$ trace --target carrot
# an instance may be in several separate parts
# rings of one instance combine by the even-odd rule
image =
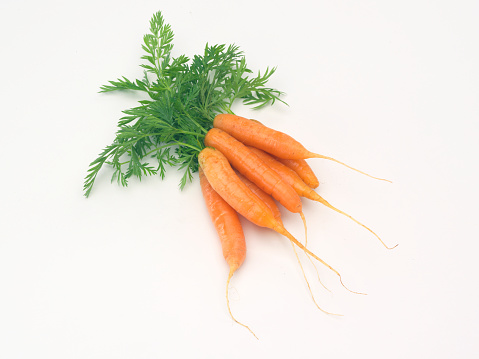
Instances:
[[[270,155],[261,150],[253,147],[249,147],[251,151],[255,153],[260,158],[269,166],[283,178],[283,180],[292,186],[300,196],[319,202],[333,210],[346,216],[358,224],[366,229],[379,239],[379,240],[386,248],[391,249],[395,248],[397,245],[391,248],[387,246],[377,234],[348,214],[336,208],[329,203],[311,188],[305,184],[297,174],[293,170],[276,160]]]
[[[262,201],[241,181],[232,168],[227,159],[220,151],[210,147],[207,147],[200,152],[198,159],[200,165],[208,181],[216,192],[231,206],[240,214],[258,226],[270,228],[288,237],[288,234],[282,225],[275,219],[273,214],[263,201]]]
[[[298,175],[309,187],[314,189],[318,187],[319,183],[318,179],[312,169],[307,162],[303,159],[283,159],[276,157],[277,160],[285,165],[295,171]]]
[[[311,152],[300,143],[290,136],[282,132],[274,130],[255,121],[252,121],[242,117],[230,114],[221,114],[216,116],[213,123],[214,127],[222,129],[246,145],[252,146],[261,149],[266,152],[280,158],[289,159],[296,159],[319,158],[330,160],[345,166],[353,170],[375,179],[392,182],[388,180],[375,177],[365,173],[333,158]]]
[[[254,183],[249,180],[239,172],[235,172],[241,181],[257,196],[263,201],[272,212],[275,219],[283,226],[282,218],[281,217],[281,213],[278,207],[272,197],[262,190]]]
[[[290,211],[294,213],[299,213],[304,224],[305,232],[307,231],[306,220],[302,210],[302,205],[300,197],[293,188],[283,181],[281,177],[267,166],[252,152],[243,144],[225,132],[220,129],[212,128],[205,136],[204,141],[205,145],[213,147],[217,149],[228,159],[229,163],[247,178],[268,194],[274,198]]]
[[[315,174],[305,159],[284,159],[277,157],[274,158],[279,161],[296,172],[301,179],[310,187],[314,189],[319,186],[319,181]],[[251,119],[249,120],[264,126],[261,122],[255,119]]]
[[[231,165],[251,181],[253,182],[264,191],[280,202],[285,208],[294,213],[298,213],[302,211],[302,207],[301,200],[297,193],[287,184],[282,180],[280,176],[263,163],[264,162],[242,143],[220,129],[212,128],[206,135],[204,139],[205,145],[218,149],[228,160]]]
[[[337,274],[343,286],[346,288],[342,280],[340,273],[308,249],[287,231],[282,224],[275,219],[273,213],[261,199],[257,196],[241,181],[232,168],[226,158],[221,152],[210,147],[206,147],[199,153],[198,162],[210,184],[213,188],[228,204],[249,221],[259,226],[269,228],[286,237],[293,243],[305,252]]]
[[[245,183],[249,189],[263,201],[273,213],[273,215],[278,222],[283,225],[282,219],[281,217],[281,213],[273,198],[261,189],[254,183],[249,180],[239,172],[236,172],[237,175],[243,183]],[[303,222],[305,229],[305,247],[307,244],[307,228],[305,218]]]
[[[233,315],[230,308],[229,299],[229,284],[232,277],[236,270],[243,264],[246,254],[246,245],[244,233],[237,212],[216,193],[209,183],[204,174],[203,170],[199,167],[199,175],[202,192],[208,211],[216,229],[220,239],[224,258],[229,266],[229,272],[226,285],[226,295],[227,307],[230,315],[235,322],[246,328],[256,337],[253,331],[247,326],[237,320]]]

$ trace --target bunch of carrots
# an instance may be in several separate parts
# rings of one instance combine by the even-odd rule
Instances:
[[[319,202],[348,217],[374,234],[386,248],[391,249],[371,230],[347,214],[335,208],[313,190],[319,186],[318,179],[305,160],[309,158],[322,158],[338,162],[359,172],[364,173],[332,158],[310,152],[297,141],[288,135],[265,126],[257,121],[230,114],[221,114],[214,117],[213,128],[209,130],[204,139],[205,148],[199,153],[198,159],[200,167],[199,173],[202,192],[212,220],[220,238],[224,257],[230,269],[227,281],[226,295],[228,310],[233,320],[251,330],[233,317],[229,304],[228,293],[229,283],[233,274],[243,263],[246,253],[245,239],[238,214],[259,226],[269,228],[288,238],[293,244],[337,274],[341,280],[340,273],[307,249],[307,234],[304,245],[286,230],[281,219],[280,212],[275,200],[291,212],[300,214],[306,230],[306,222],[302,210],[301,197]]]
[[[319,202],[331,209],[348,217],[371,232],[388,248],[375,233],[352,217],[333,206],[313,190],[319,186],[318,180],[305,159],[321,158],[337,162],[354,170],[363,173],[332,158],[311,152],[290,136],[270,128],[257,121],[234,115],[231,108],[238,101],[258,109],[281,100],[282,92],[266,85],[276,68],[268,68],[254,76],[246,64],[246,58],[236,45],[206,45],[204,53],[190,58],[184,54],[174,58],[172,52],[174,35],[170,25],[165,22],[162,13],[158,11],[150,19],[150,31],[142,40],[144,78],[133,80],[122,77],[101,87],[101,92],[124,91],[135,91],[147,96],[137,106],[124,111],[125,116],[120,119],[114,141],[106,147],[90,165],[84,184],[85,197],[89,196],[98,173],[106,164],[113,168],[112,180],[126,187],[130,178],[135,176],[141,180],[142,176],[159,174],[161,178],[165,177],[166,165],[182,169],[184,174],[180,182],[180,188],[193,179],[193,173],[199,171],[200,182],[205,201],[221,242],[225,259],[230,268],[226,286],[227,309],[235,321],[249,329],[232,316],[228,298],[228,287],[233,274],[243,263],[246,253],[245,239],[238,214],[257,225],[272,229],[290,240],[314,302],[322,310],[316,303],[295,248],[300,248],[314,265],[314,259],[326,266],[337,275],[344,286],[339,273],[307,248],[307,228],[301,200],[305,198]],[[301,243],[285,229],[277,203],[301,216],[305,230],[305,242]],[[149,163],[151,157],[159,161],[156,168]]]

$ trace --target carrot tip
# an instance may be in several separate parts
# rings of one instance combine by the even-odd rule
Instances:
[[[249,331],[255,338],[259,340],[259,339],[256,335],[249,327],[242,323],[237,320],[233,315],[230,308],[229,299],[229,294],[228,296],[229,290],[229,285],[231,278],[233,275],[236,269],[235,267],[231,267],[228,277],[226,285],[226,293],[227,307],[230,315],[233,320],[238,324],[244,327],[249,330]]]
[[[296,250],[294,242],[290,240],[292,247],[302,272],[304,278],[308,288],[309,292],[314,303],[318,309],[326,314],[330,315],[339,316],[343,316],[342,314],[338,314],[330,312],[327,311],[321,308],[316,301],[312,292],[309,282],[307,278],[303,267]]]
[[[352,293],[362,295],[368,295],[365,293],[357,292],[350,289],[345,286],[342,280],[341,275],[339,275],[339,278],[341,283],[344,288]]]

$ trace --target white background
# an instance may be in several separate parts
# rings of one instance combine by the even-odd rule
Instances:
[[[0,205],[0,358],[260,358],[472,358],[478,356],[478,234],[479,34],[477,1],[235,1],[35,1],[7,0],[0,3],[1,200]],[[329,201],[371,227],[390,245],[400,243],[396,250],[387,251],[369,232],[320,204],[304,200],[304,210],[309,226],[310,249],[339,270],[349,287],[368,293],[367,297],[349,293],[339,285],[336,276],[319,265],[319,274],[332,293],[322,289],[308,260],[303,260],[315,297],[324,309],[344,314],[341,318],[325,315],[314,306],[288,241],[275,233],[244,223],[248,247],[247,260],[232,279],[230,294],[233,313],[256,332],[260,341],[229,318],[224,297],[227,269],[196,180],[181,193],[178,189],[180,174],[172,169],[163,183],[158,176],[132,182],[127,189],[109,183],[110,169],[103,170],[89,199],[82,197],[82,184],[88,165],[113,138],[121,111],[137,104],[136,94],[98,94],[100,85],[124,75],[131,79],[141,78],[141,42],[152,14],[160,9],[176,34],[174,55],[200,53],[206,43],[237,43],[244,51],[251,69],[279,66],[270,84],[285,92],[289,108],[280,104],[257,112],[237,107],[238,114],[252,116],[270,126],[293,135],[313,151],[329,155],[375,175],[391,179],[393,184],[373,180],[324,159],[309,161],[322,182],[318,192]],[[283,212],[286,227],[302,239],[300,217]]]

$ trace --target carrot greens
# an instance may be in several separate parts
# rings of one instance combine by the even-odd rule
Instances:
[[[105,164],[113,168],[112,180],[124,186],[128,186],[128,180],[133,176],[140,178],[147,175],[159,175],[164,178],[167,166],[177,167],[184,172],[180,182],[181,190],[192,178],[192,174],[198,170],[198,154],[204,148],[203,139],[207,131],[213,127],[213,118],[220,113],[232,113],[232,105],[238,101],[257,109],[278,101],[284,102],[280,97],[283,93],[265,85],[276,70],[273,66],[253,77],[253,71],[247,66],[245,56],[238,46],[221,44],[205,46],[204,53],[190,58],[185,55],[175,57],[172,53],[174,35],[170,25],[165,23],[162,13],[158,12],[150,19],[150,33],[144,36],[142,47],[145,53],[141,58],[145,62],[140,65],[143,69],[143,77],[132,81],[123,76],[101,87],[100,92],[125,91],[139,91],[147,97],[139,101],[137,106],[123,111],[124,116],[120,118],[116,135],[112,143],[106,147],[90,165],[84,183],[84,193],[88,198],[98,173]]]

